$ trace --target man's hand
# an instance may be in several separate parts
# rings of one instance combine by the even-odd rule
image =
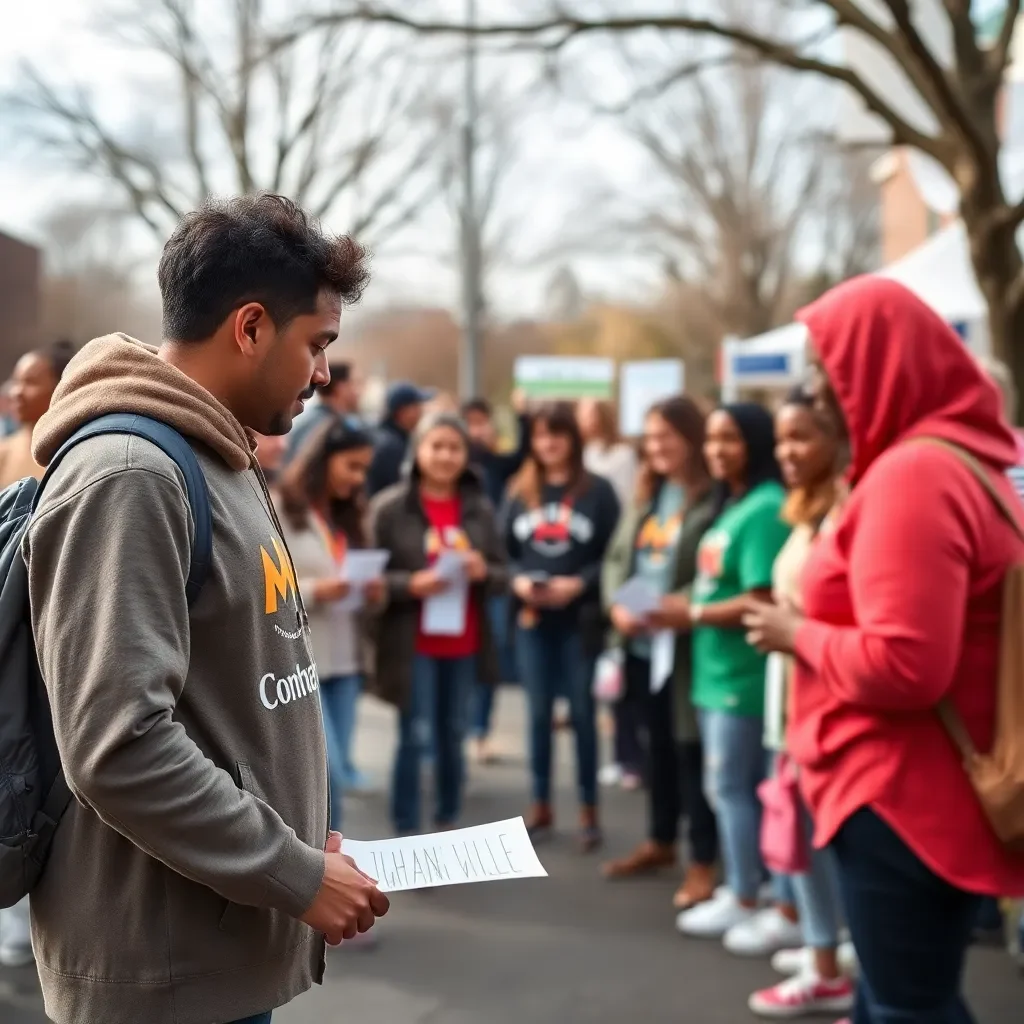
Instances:
[[[448,588],[449,584],[432,569],[426,569],[413,573],[409,583],[409,592],[414,598],[423,599],[430,597],[442,592]]]
[[[323,934],[330,945],[340,945],[343,940],[354,938],[356,934],[368,932],[377,918],[385,915],[391,906],[388,897],[377,889],[376,882],[360,870],[351,858],[342,854],[342,835],[332,831],[325,848],[325,874],[320,890],[301,920],[315,930]]]
[[[613,626],[619,634],[626,638],[634,638],[641,635],[647,631],[645,622],[635,616],[621,605],[614,605],[610,611],[610,618]]]
[[[666,630],[685,631],[692,628],[692,623],[689,599],[680,595],[666,595],[661,600],[660,606],[650,615],[650,623],[653,628],[659,630]]]
[[[487,576],[488,569],[486,561],[481,553],[477,550],[472,550],[466,553],[465,563],[465,567],[468,579],[473,582],[481,582],[485,580]]]

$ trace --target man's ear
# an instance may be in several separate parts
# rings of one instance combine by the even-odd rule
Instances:
[[[261,331],[266,327],[268,319],[265,308],[260,303],[252,302],[239,308],[236,312],[234,318],[234,341],[243,355],[255,355],[259,346]]]

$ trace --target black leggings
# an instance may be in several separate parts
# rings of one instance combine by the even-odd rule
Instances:
[[[622,702],[631,702],[630,712],[642,713],[649,800],[649,837],[658,844],[673,845],[678,841],[680,816],[687,817],[691,860],[708,866],[716,862],[718,850],[716,819],[703,793],[703,751],[699,739],[680,743],[676,742],[673,703],[673,686],[670,680],[656,695],[650,692],[650,661],[627,653],[625,665],[625,691]]]

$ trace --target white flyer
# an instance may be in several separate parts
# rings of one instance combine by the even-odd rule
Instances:
[[[466,573],[464,556],[459,552],[446,549],[440,552],[433,568],[436,574],[448,583],[446,590],[423,600],[421,626],[424,634],[430,636],[459,636],[465,631],[469,593],[469,583]]]
[[[650,672],[650,692],[655,695],[662,690],[673,673],[676,641],[675,633],[671,630],[659,630],[651,637]]]
[[[522,817],[512,819],[438,833],[376,841],[343,840],[342,851],[353,858],[360,870],[375,879],[382,893],[439,886],[548,876],[536,854]]]
[[[649,581],[639,576],[633,576],[622,585],[612,596],[611,603],[625,608],[630,614],[639,619],[644,619],[660,606],[660,596],[654,585]]]
[[[390,551],[375,549],[347,550],[340,572],[342,579],[350,584],[350,592],[337,606],[339,611],[349,612],[358,610],[363,606],[364,600],[363,587],[368,583],[381,577],[390,558]]]

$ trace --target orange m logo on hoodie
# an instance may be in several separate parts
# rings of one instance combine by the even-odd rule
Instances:
[[[290,589],[293,601],[296,601],[297,589],[293,568],[286,552],[276,537],[271,539],[278,561],[261,545],[260,549],[265,579],[265,611],[267,615],[277,613],[279,598],[287,603]]]

